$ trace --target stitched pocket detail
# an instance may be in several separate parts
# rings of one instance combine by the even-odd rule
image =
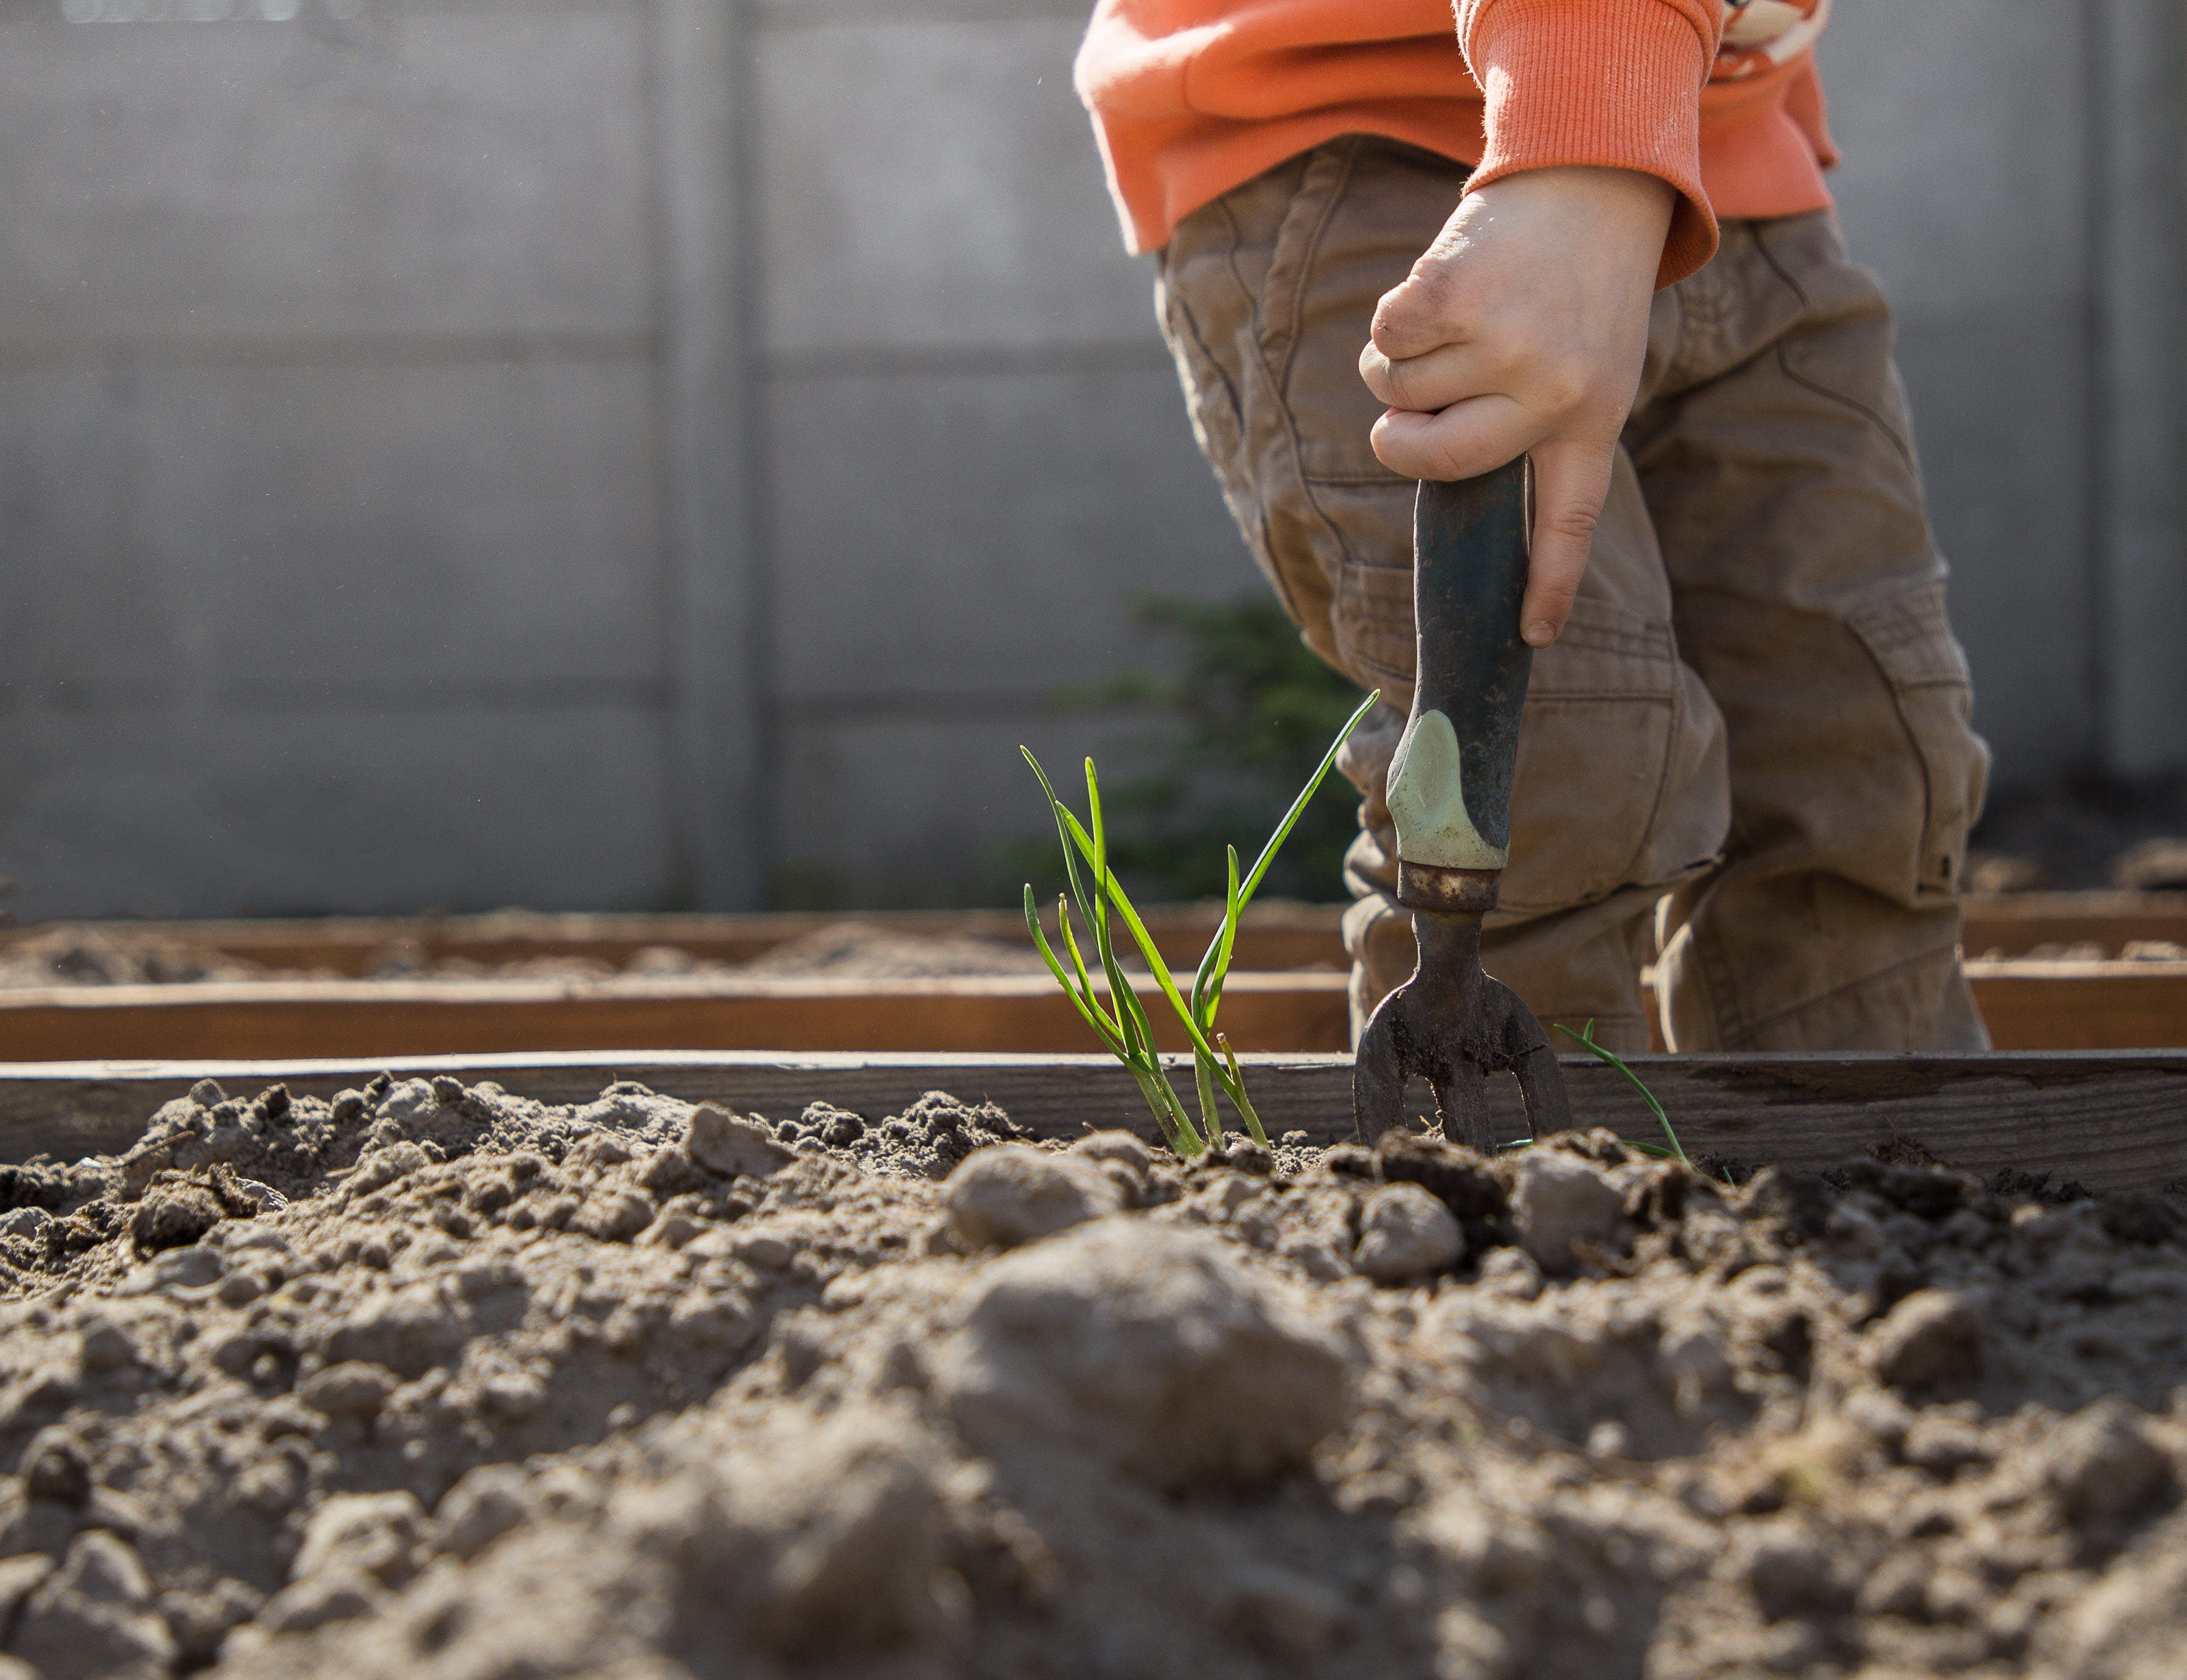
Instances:
[[[1512,864],[1503,884],[1505,908],[1538,914],[1598,900],[1628,886],[1667,886],[1704,868],[1721,846],[1729,816],[1721,717],[1698,681],[1679,661],[1671,627],[1583,594],[1558,641],[1533,660],[1513,798]]]
[[[1949,628],[1942,585],[1934,585],[1871,605],[1849,616],[1847,623],[1890,684],[1901,721],[1922,767],[1926,798],[1919,851],[1907,897],[1949,896],[1957,891],[1969,829],[1980,812],[1987,782],[1990,752],[1971,728],[1972,692],[1967,658]]]
[[[1650,622],[1584,595],[1574,600],[1571,614],[1556,643],[1536,655],[1529,689],[1530,697],[1597,700],[1614,698],[1667,699],[1675,687],[1676,645],[1669,626]]]
[[[1394,477],[1380,483],[1346,485],[1317,482],[1312,488],[1317,508],[1346,538],[1338,557],[1331,625],[1338,660],[1342,667],[1363,683],[1381,688],[1389,701],[1401,711],[1408,705],[1416,657],[1413,611],[1412,524],[1415,486]],[[1404,564],[1376,564],[1366,556],[1399,557]]]
[[[1402,693],[1408,705],[1418,654],[1413,615],[1413,575],[1410,569],[1346,562],[1341,568],[1334,626],[1337,648],[1347,670],[1380,687],[1392,701]]]

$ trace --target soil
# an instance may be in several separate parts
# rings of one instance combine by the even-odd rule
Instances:
[[[363,979],[386,980],[531,980],[587,983],[621,977],[714,979],[729,986],[779,977],[816,975],[869,979],[909,979],[1046,972],[1029,939],[1002,940],[959,935],[908,935],[852,919],[784,941],[751,961],[734,964],[710,960],[670,945],[639,949],[623,967],[588,955],[543,955],[492,964],[453,956],[434,957],[418,939],[393,940],[374,952],[361,975],[265,965],[162,935],[63,924],[46,929],[0,947],[0,990],[62,986]]]
[[[198,1086],[122,1157],[0,1168],[0,1676],[689,1677],[1420,1677],[1420,1680],[1678,1680],[1759,1676],[2171,1680],[2187,1646],[2187,1211],[2162,1194],[2102,1198],[2029,1179],[1986,1185],[1902,1149],[1817,1179],[1763,1170],[1736,1188],[1594,1133],[1490,1160],[1415,1135],[1377,1149],[1245,1145],[1186,1170],[1121,1131],[1036,1144],[1003,1112],[936,1093],[885,1121],[822,1105],[772,1124],[617,1084],[579,1109],[541,1107],[487,1084],[381,1079],[328,1104]]]
[[[772,975],[842,975],[865,977],[920,978],[965,975],[1043,973],[1046,968],[1027,936],[1021,934],[1009,941],[958,935],[908,935],[848,920],[783,943],[742,966],[743,973]]]
[[[256,980],[269,977],[274,971],[167,936],[155,935],[121,935],[100,930],[63,925],[35,932],[0,947],[0,989],[78,986],[169,984]]]

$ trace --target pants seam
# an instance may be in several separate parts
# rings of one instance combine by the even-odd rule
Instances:
[[[1821,397],[1864,417],[1884,435],[1910,473],[1918,470],[1913,455],[1889,424],[1870,407],[1830,388],[1798,372],[1789,362],[1785,340],[1781,336],[1774,347],[1779,368],[1787,379]]]
[[[1813,306],[1813,296],[1772,250],[1761,225],[1751,224],[1754,245],[1766,263],[1791,289],[1800,302],[1803,313]]]
[[[1918,466],[1909,448],[1885,419],[1865,403],[1831,389],[1794,369],[1790,362],[1786,346],[1793,329],[1790,328],[1777,335],[1773,346],[1780,370],[1788,379],[1818,396],[1863,416],[1886,438],[1908,469],[1918,475]],[[1768,266],[1792,289],[1801,303],[1803,316],[1813,307],[1813,297],[1772,250],[1759,227],[1755,229],[1755,246]]]
[[[1657,788],[1644,823],[1640,825],[1634,848],[1618,874],[1628,879],[1639,872],[1639,864],[1648,849],[1661,817],[1674,764],[1677,761],[1685,710],[1684,685],[1678,679],[1678,663],[1673,635],[1671,655],[1670,716],[1659,767]]]
[[[1341,166],[1302,249],[1300,263],[1286,306],[1285,339],[1279,368],[1272,364],[1267,344],[1259,332],[1255,333],[1255,354],[1263,377],[1270,381],[1272,401],[1279,417],[1291,478],[1305,506],[1310,508],[1336,553],[1341,576],[1330,580],[1332,608],[1341,587],[1341,569],[1352,561],[1350,548],[1341,531],[1313,495],[1307,478],[1299,429],[1288,397],[1287,378],[1302,337],[1300,322],[1315,256],[1354,174],[1359,146],[1356,137],[1341,149]],[[1304,622],[1295,609],[1290,613],[1295,622]],[[1279,222],[1277,236],[1279,246],[1282,229]]]
[[[1289,430],[1291,418],[1288,398],[1288,377],[1303,337],[1302,317],[1315,258],[1330,224],[1349,186],[1355,170],[1359,145],[1356,138],[1341,146],[1342,166],[1302,248],[1299,269],[1285,306],[1285,350],[1280,369],[1272,369],[1279,406]],[[1296,469],[1302,485],[1306,481],[1302,462]]]
[[[1202,363],[1214,373],[1230,406],[1231,413],[1241,439],[1244,434],[1243,406],[1234,383],[1212,352],[1186,301],[1175,287],[1163,284],[1165,314],[1173,313],[1183,333],[1197,349]],[[1165,262],[1162,271],[1165,279],[1167,266]]]
[[[1234,465],[1257,514],[1257,532],[1246,534],[1249,546],[1257,545],[1263,556],[1262,569],[1272,582],[1287,615],[1296,625],[1306,622],[1292,589],[1275,557],[1267,531],[1268,498],[1258,490],[1253,469],[1253,447],[1247,420],[1246,392],[1231,380],[1228,372],[1211,353],[1211,361],[1232,393],[1238,413],[1240,458]],[[1245,237],[1228,194],[1214,201],[1228,233],[1223,262],[1245,317],[1255,362],[1262,362],[1260,300],[1237,267]]]
[[[1688,919],[1689,924],[1699,923],[1690,944],[1695,968],[1703,981],[1703,991],[1719,1046],[1752,1031],[1757,1023],[1744,1020],[1735,1003],[1740,994],[1730,961],[1710,948],[1716,942],[1705,937],[1706,925],[1703,919],[1716,893],[1715,889],[1729,877],[1738,861],[1738,814],[1734,805],[1731,830],[1726,836],[1725,857],[1711,883],[1711,891],[1698,896]]]

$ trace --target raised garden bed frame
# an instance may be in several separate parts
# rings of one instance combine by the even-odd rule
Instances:
[[[888,980],[815,976],[621,976],[594,980],[329,980],[0,991],[0,1062],[130,1059],[341,1057],[630,1049],[1060,1054],[1082,1048],[1088,1032],[1049,978],[1037,975]],[[2000,1050],[2187,1048],[2187,962],[2038,959],[2023,954],[2038,947],[2096,943],[2114,952],[2130,939],[2187,940],[2187,894],[2040,894],[1970,899],[1966,949],[2006,954],[1967,964],[1976,999]],[[821,916],[543,916],[514,914],[463,918],[122,924],[126,929],[265,964],[359,975],[397,941],[429,962],[457,957],[489,965],[539,957],[592,956],[618,965],[647,946],[669,945],[709,961],[742,962],[846,918]],[[1344,965],[1335,907],[1269,905],[1250,911],[1223,1006],[1223,1028],[1239,1048],[1290,1054],[1342,1051],[1349,1042]],[[1022,937],[1022,921],[1004,912],[881,913],[856,918],[902,933]],[[1215,916],[1204,907],[1168,907],[1148,919],[1173,964],[1190,965]],[[1149,1011],[1167,1034],[1167,1010]]]
[[[1688,1153],[1822,1170],[1860,1153],[1918,1143],[1947,1163],[1988,1177],[2002,1171],[2041,1174],[2098,1191],[2160,1188],[2187,1178],[2187,1052],[1940,1057],[1899,1054],[1639,1057],[1632,1064],[1669,1111]],[[1074,1137],[1090,1127],[1148,1128],[1145,1110],[1123,1070],[1104,1056],[587,1054],[545,1056],[474,1055],[357,1062],[51,1063],[0,1070],[0,1163],[46,1153],[63,1160],[127,1148],[155,1109],[205,1076],[244,1096],[279,1082],[294,1093],[329,1097],[384,1069],[399,1076],[451,1075],[556,1104],[589,1101],[609,1082],[632,1078],[668,1094],[785,1117],[823,1100],[875,1119],[905,1108],[930,1088],[1000,1103],[1017,1121],[1048,1136]],[[1245,1057],[1248,1087],[1271,1133],[1299,1129],[1320,1143],[1351,1135],[1349,1057]],[[1653,1117],[1616,1070],[1581,1057],[1563,1061],[1577,1120],[1644,1140],[1657,1137]],[[1499,1079],[1490,1083],[1505,1136],[1519,1134],[1516,1087]],[[1189,1065],[1180,1062],[1179,1089],[1189,1090]]]

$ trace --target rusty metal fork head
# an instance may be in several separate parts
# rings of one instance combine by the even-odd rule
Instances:
[[[1434,1093],[1445,1137],[1487,1153],[1496,1147],[1487,1106],[1487,1080],[1491,1074],[1509,1070],[1518,1079],[1532,1137],[1569,1128],[1571,1116],[1556,1056],[1538,1018],[1514,992],[1483,971],[1480,960],[1483,909],[1414,907],[1413,919],[1419,958],[1414,975],[1376,1007],[1358,1047],[1354,1082],[1355,1122],[1358,1138],[1366,1143],[1405,1121],[1404,1092],[1410,1076],[1423,1076]],[[1401,885],[1401,901],[1423,896],[1417,871]],[[1493,901],[1493,880],[1476,896]]]
[[[1481,969],[1481,918],[1494,907],[1511,840],[1510,802],[1532,651],[1518,633],[1529,559],[1531,469],[1524,457],[1471,480],[1421,484],[1416,503],[1414,555],[1415,675],[1408,725],[1391,761],[1386,796],[1397,842],[1397,901],[1413,913],[1419,961],[1414,975],[1376,1009],[1358,1048],[1354,1086],[1356,1127],[1367,1142],[1403,1122],[1406,1081],[1418,1073],[1433,1089],[1448,1138],[1484,1150],[1493,1148],[1485,1090],[1488,1075],[1507,1070],[1518,1076],[1533,1136],[1568,1127],[1570,1114],[1556,1059],[1538,1018],[1510,992]]]

